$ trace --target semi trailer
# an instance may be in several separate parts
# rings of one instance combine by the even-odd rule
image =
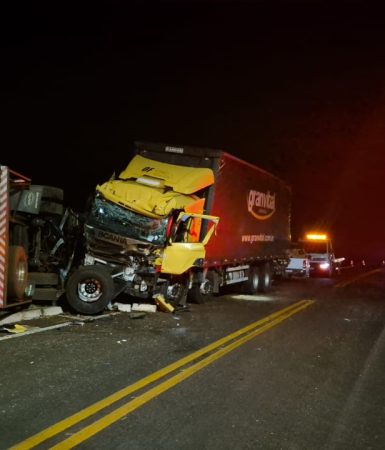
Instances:
[[[240,292],[252,294],[269,291],[273,278],[282,276],[288,263],[287,250],[290,240],[290,221],[291,189],[285,182],[272,174],[225,151],[212,149],[144,142],[135,142],[133,158],[121,173],[107,181],[97,185],[85,215],[83,253],[81,264],[73,268],[66,284],[67,301],[75,311],[86,314],[96,314],[106,308],[119,294],[124,293],[136,299],[151,300],[160,295],[172,305],[185,306],[187,302],[203,303],[227,285],[238,285]]]
[[[77,239],[82,237],[77,214],[63,205],[64,193],[60,187],[33,184],[30,178],[17,172],[5,165],[0,165],[0,310],[30,303],[34,300],[45,300],[56,302],[65,291],[64,286],[71,266],[74,259]]]

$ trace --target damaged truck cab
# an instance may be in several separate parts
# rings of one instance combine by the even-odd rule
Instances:
[[[85,250],[84,265],[78,268],[71,276],[66,289],[68,302],[76,311],[88,314],[101,312],[119,293],[124,292],[134,297],[148,299],[160,294],[171,304],[186,304],[188,287],[192,281],[194,268],[202,268],[205,257],[205,246],[214,232],[219,219],[218,217],[203,214],[205,199],[197,196],[215,182],[212,169],[179,166],[152,160],[137,154],[118,178],[110,180],[98,186],[85,224]]]
[[[202,303],[227,285],[239,284],[242,293],[255,294],[269,290],[274,277],[283,274],[288,261],[286,253],[290,239],[290,217],[291,191],[288,185],[277,177],[224,151],[197,147],[179,147],[162,144],[135,142],[135,156],[119,176],[97,186],[84,226],[84,253],[81,264],[73,269],[66,286],[67,301],[75,311],[87,314],[99,313],[122,292],[137,299],[156,300],[161,296],[172,305],[185,305],[187,301]]]

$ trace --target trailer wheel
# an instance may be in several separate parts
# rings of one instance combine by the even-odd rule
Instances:
[[[258,291],[264,293],[268,292],[271,288],[272,282],[272,272],[270,263],[266,263],[261,266],[260,271],[260,275],[259,286]]]
[[[64,200],[64,190],[61,188],[56,187],[47,185],[38,185],[33,184],[30,188],[35,189],[42,191],[42,198],[45,199],[55,200],[61,202]]]
[[[89,266],[80,266],[69,278],[66,287],[66,295],[68,303],[76,312],[89,315],[97,314],[103,311],[114,296],[114,283],[110,273],[104,266],[98,265],[91,265]]]
[[[207,302],[210,299],[211,295],[207,293],[202,293],[202,291],[200,285],[193,285],[191,289],[188,292],[188,299],[190,303],[203,304]]]
[[[26,252],[22,246],[9,246],[8,263],[8,273],[7,288],[8,296],[15,299],[22,300],[24,296],[27,285],[28,279],[28,261],[27,257]]]
[[[29,244],[28,231],[28,230],[26,225],[19,224],[15,224],[12,228],[10,233],[10,237],[11,245],[16,246],[22,246],[25,250],[28,255]]]
[[[40,213],[43,214],[47,214],[60,216],[63,215],[64,211],[64,207],[61,203],[54,201],[46,201],[43,199],[40,206]]]
[[[257,294],[258,290],[259,290],[260,278],[259,267],[255,266],[250,267],[250,268],[248,280],[244,282],[244,290],[245,294],[253,295]]]
[[[42,195],[40,207],[39,211],[41,215],[42,214],[62,215],[64,212],[63,199],[64,201],[64,190],[60,188],[52,186],[40,185],[32,185],[31,188],[36,188],[41,190]]]
[[[166,294],[166,298],[169,303],[174,306],[185,305],[187,302],[188,280],[182,277],[174,277],[176,278],[171,278],[170,282],[167,288]]]
[[[192,303],[201,304],[205,303],[211,299],[213,292],[213,284],[209,279],[205,279],[201,284],[194,284],[188,292],[188,301]]]

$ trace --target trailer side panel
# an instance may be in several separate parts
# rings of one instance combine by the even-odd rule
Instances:
[[[209,265],[232,261],[239,261],[259,258],[284,257],[284,250],[288,245],[290,238],[290,203],[291,193],[290,189],[283,181],[261,169],[223,152],[219,170],[216,177],[212,204],[209,213],[220,217],[220,222],[218,226],[217,235],[212,238],[207,247],[206,259]]]

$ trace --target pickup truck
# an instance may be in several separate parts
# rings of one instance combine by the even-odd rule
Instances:
[[[308,257],[304,249],[300,248],[292,248],[287,252],[290,259],[289,258],[289,263],[285,270],[286,277],[297,276],[308,278],[310,273],[310,262]]]

